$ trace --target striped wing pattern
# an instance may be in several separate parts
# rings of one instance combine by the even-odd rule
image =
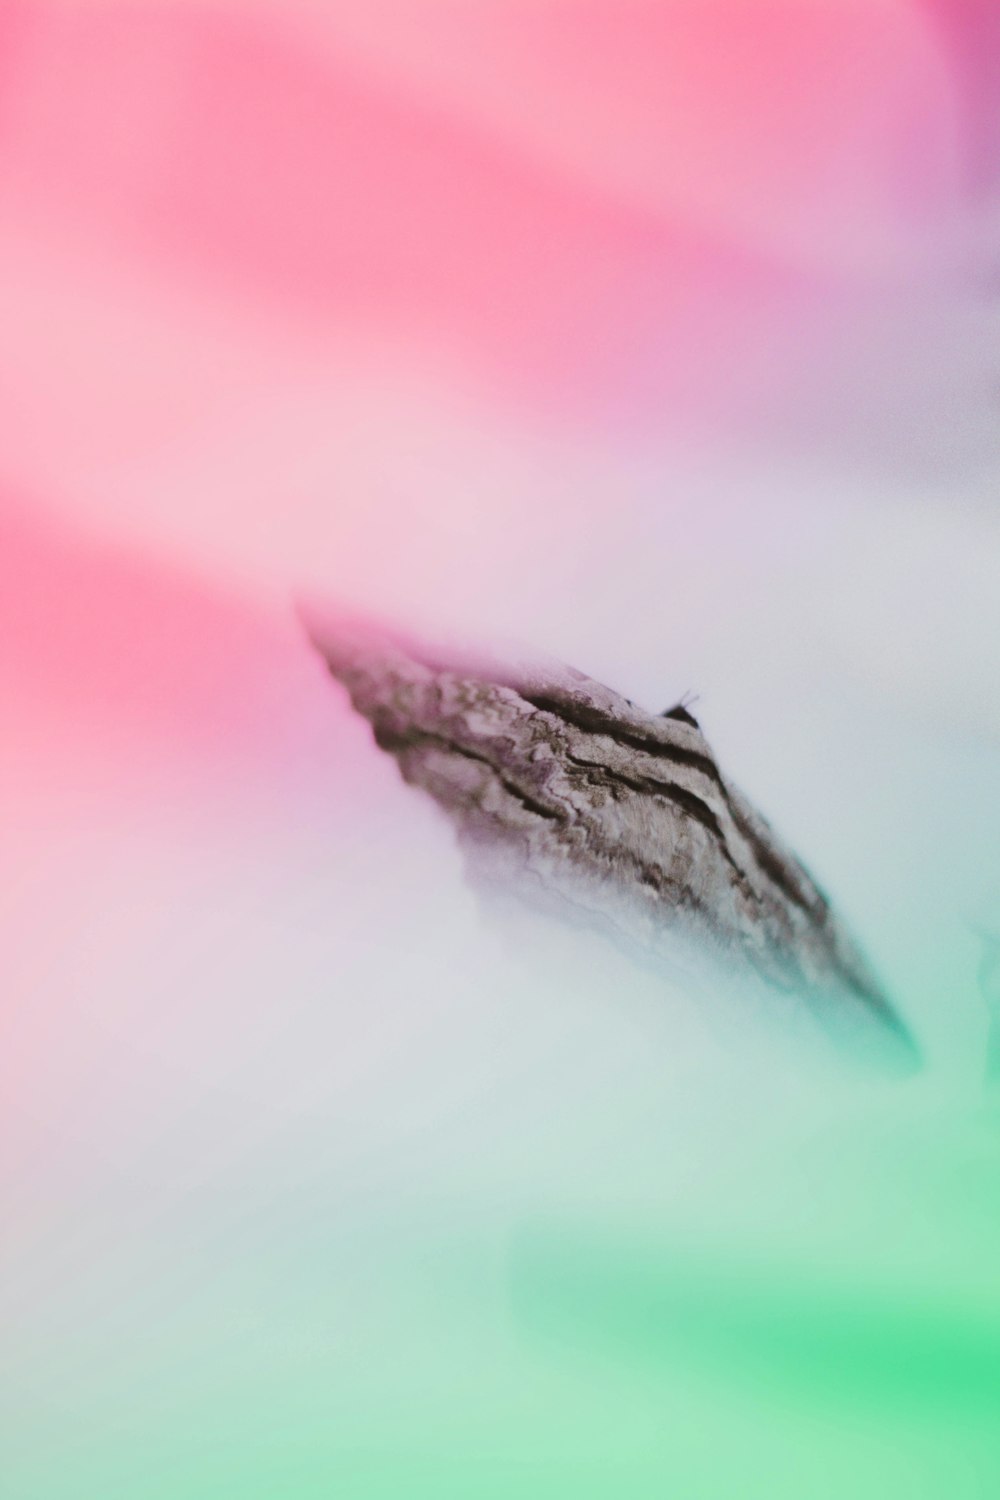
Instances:
[[[629,948],[665,958],[695,950],[778,989],[800,994],[833,1028],[878,1034],[902,1055],[913,1050],[904,1027],[823,892],[747,799],[724,777],[699,726],[690,714],[653,716],[589,677],[557,664],[521,667],[436,653],[367,623],[308,621],[308,629],[332,674],[347,688],[355,709],[371,723],[378,745],[395,758],[406,781],[430,794],[455,822],[475,876],[514,890],[530,903],[600,925]]]

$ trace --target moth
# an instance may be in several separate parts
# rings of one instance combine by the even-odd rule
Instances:
[[[573,668],[554,663],[517,665],[433,650],[374,623],[303,614],[309,636],[356,709],[371,725],[377,745],[394,758],[406,782],[429,794],[450,816],[477,881],[512,892],[529,906],[598,928],[631,952],[655,961],[694,955],[748,985],[780,993],[807,1007],[829,1032],[867,1044],[909,1068],[918,1060],[913,1039],[824,893],[759,812],[722,772],[698,722],[685,703],[655,716]]]

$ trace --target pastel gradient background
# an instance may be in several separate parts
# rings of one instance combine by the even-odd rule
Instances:
[[[1000,1105],[982,1088],[990,995],[1000,996],[984,933],[1000,933],[1000,9],[990,0],[4,0],[0,13],[0,756],[2,961],[0,1489],[9,1500],[500,1500],[959,1499],[1000,1495]],[[586,941],[542,932],[516,943],[482,922],[445,823],[403,787],[303,644],[291,606],[304,593],[473,640],[517,640],[568,659],[656,710],[691,688],[719,757],[831,889],[919,1038],[928,1063],[919,1081],[880,1085],[755,1026],[736,1036],[676,988]]]

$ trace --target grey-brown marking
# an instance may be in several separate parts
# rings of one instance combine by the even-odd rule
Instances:
[[[504,883],[531,904],[589,920],[634,950],[665,959],[693,946],[804,1000],[832,1028],[890,1043],[902,1062],[916,1058],[911,1039],[821,890],[743,795],[724,777],[698,724],[688,712],[649,715],[609,689],[570,668],[549,665],[516,668],[437,654],[370,624],[309,620],[306,627],[334,677],[346,686],[355,709],[371,723],[378,746],[394,756],[406,781],[430,793],[453,819],[475,875]]]

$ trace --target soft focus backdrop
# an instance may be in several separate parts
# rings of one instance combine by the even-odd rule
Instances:
[[[2,974],[0,1484],[11,1500],[442,1497],[980,1497],[1000,1491],[1000,1112],[983,1089],[994,936],[1000,937],[1000,11],[990,0],[153,0],[6,0],[0,11],[0,727]],[[723,763],[803,855],[855,927],[927,1055],[919,1083],[881,1087],[820,1066],[774,1036],[731,1037],[681,995],[582,940],[519,950],[481,922],[446,827],[402,787],[303,645],[291,606],[304,593],[478,641],[511,640],[556,653],[656,709],[690,690]]]

